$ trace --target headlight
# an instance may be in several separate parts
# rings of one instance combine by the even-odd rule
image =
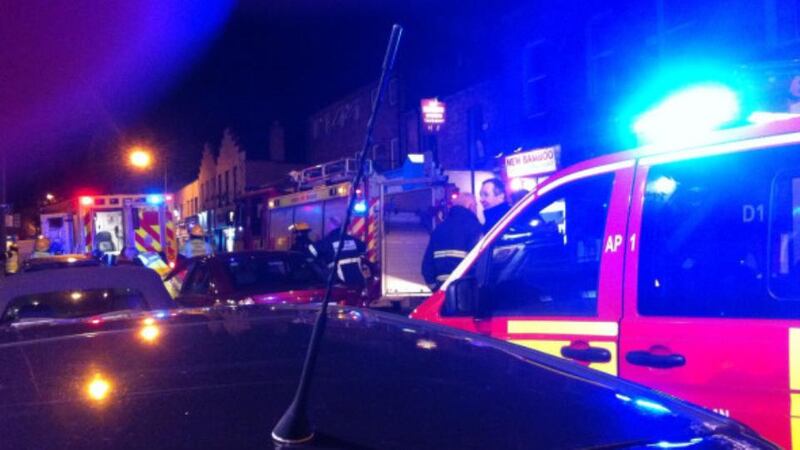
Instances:
[[[250,297],[247,297],[238,301],[238,305],[242,306],[255,305],[255,301]]]

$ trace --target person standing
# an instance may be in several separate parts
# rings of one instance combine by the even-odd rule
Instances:
[[[496,177],[483,181],[480,192],[480,201],[483,208],[483,212],[485,220],[483,226],[483,232],[488,233],[495,224],[509,211],[510,207],[506,198],[505,186],[501,180]]]
[[[470,194],[461,194],[456,197],[447,217],[432,233],[424,255],[421,270],[426,283],[433,290],[437,290],[477,243],[481,236],[481,225],[475,214],[476,203],[474,197]]]
[[[362,258],[367,248],[363,241],[346,233],[340,234],[341,222],[337,219],[331,216],[329,223],[332,229],[322,240],[311,244],[311,253],[329,270],[333,268],[333,260],[340,241],[343,241],[342,249],[336,270],[337,277],[343,283],[348,286],[364,288],[366,282],[362,265]]]
[[[40,258],[53,256],[50,252],[50,248],[51,244],[50,240],[46,237],[40,236],[35,240],[34,245],[34,251],[29,258]]]
[[[205,240],[203,229],[199,224],[194,224],[190,230],[190,238],[184,245],[181,250],[181,254],[187,258],[190,258],[200,256],[208,256],[213,254],[213,251],[211,247]]]

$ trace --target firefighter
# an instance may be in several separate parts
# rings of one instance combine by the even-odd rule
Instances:
[[[39,236],[35,241],[34,246],[34,251],[29,258],[37,258],[48,257],[52,256],[50,249],[51,243],[49,239],[43,236]]]
[[[483,208],[483,214],[485,219],[483,227],[483,232],[488,233],[495,224],[509,211],[510,207],[506,199],[505,186],[501,180],[497,178],[491,178],[483,182],[480,192],[480,201]]]
[[[205,240],[203,228],[198,224],[194,224],[189,231],[190,238],[184,245],[180,253],[187,258],[190,258],[198,256],[208,256],[214,254],[211,247]]]
[[[338,219],[331,217],[328,222],[332,229],[322,240],[311,244],[310,251],[325,268],[332,269],[334,257],[340,241],[343,241],[341,255],[336,270],[337,278],[347,286],[363,288],[365,284],[364,271],[362,265],[362,258],[367,248],[363,241],[346,233],[340,238],[341,224]]]
[[[476,204],[474,196],[470,194],[460,194],[454,199],[454,203],[446,219],[433,231],[424,255],[422,265],[422,274],[429,287],[433,290],[437,290],[479,240],[481,236],[482,227],[475,214]]]
[[[306,254],[309,253],[312,243],[313,243],[310,237],[310,232],[311,230],[309,224],[305,222],[299,222],[289,226],[289,230],[292,234],[293,238],[292,244],[290,250]]]

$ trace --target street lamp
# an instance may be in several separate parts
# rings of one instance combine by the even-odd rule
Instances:
[[[52,202],[55,198],[55,196],[51,193],[47,193],[46,195],[46,199],[48,202]]]
[[[150,151],[141,147],[135,147],[130,150],[129,155],[129,160],[131,165],[136,168],[141,169],[148,169],[152,164],[153,159]]]
[[[139,146],[135,146],[128,151],[128,158],[131,165],[132,166],[137,169],[144,170],[150,169],[153,165],[154,159],[152,150]],[[161,165],[163,166],[164,174],[164,191],[166,194],[168,188],[167,177],[167,166],[166,159],[162,157]]]

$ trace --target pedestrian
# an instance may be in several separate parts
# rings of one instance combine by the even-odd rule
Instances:
[[[505,186],[501,180],[497,178],[491,178],[483,182],[480,192],[480,201],[483,208],[483,213],[485,220],[483,226],[484,233],[488,233],[495,224],[509,211],[510,207],[506,199]]]
[[[329,220],[329,224],[332,229],[322,240],[311,244],[310,250],[313,256],[325,267],[329,270],[333,270],[333,260],[340,241],[342,241],[342,249],[336,270],[338,280],[348,286],[365,288],[365,279],[362,259],[367,248],[363,241],[347,233],[341,234],[341,222],[333,216]]]
[[[422,267],[422,274],[427,285],[433,290],[437,290],[477,243],[481,236],[482,227],[475,213],[476,205],[474,196],[470,194],[459,194],[455,199],[447,217],[432,233],[423,258]]]
[[[199,224],[194,224],[190,229],[190,238],[184,245],[181,250],[181,254],[188,258],[199,256],[208,256],[213,254],[213,251],[211,247],[205,240],[204,232],[202,228]]]
[[[43,236],[40,236],[35,240],[34,245],[34,251],[29,258],[40,258],[53,256],[51,255],[50,250],[51,243],[49,239]]]
[[[19,251],[18,246],[13,242],[6,253],[5,270],[6,274],[16,274],[19,270]]]

